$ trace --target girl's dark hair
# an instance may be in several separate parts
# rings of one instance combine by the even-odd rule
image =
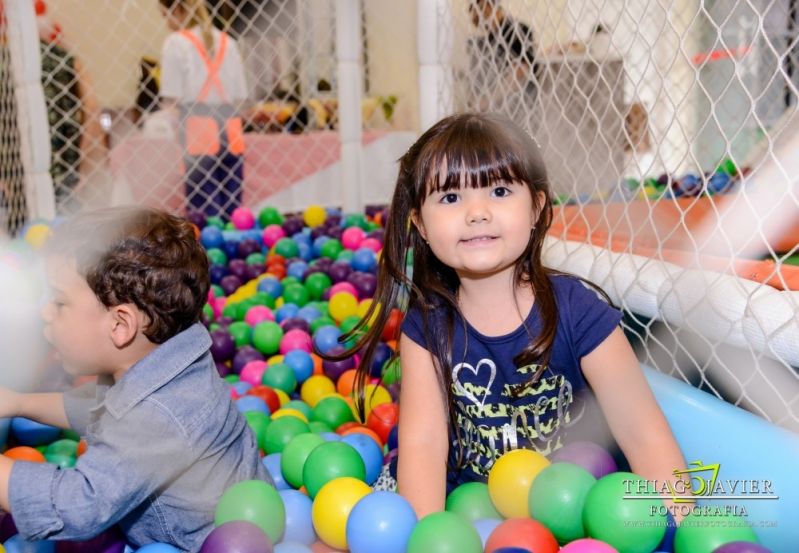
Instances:
[[[84,213],[56,227],[46,247],[46,254],[74,259],[77,271],[85,280],[100,302],[107,307],[128,303],[135,304],[150,320],[143,333],[153,343],[160,344],[199,321],[206,301],[209,287],[209,268],[207,256],[195,233],[195,227],[186,220],[159,210],[144,208],[110,208]]]

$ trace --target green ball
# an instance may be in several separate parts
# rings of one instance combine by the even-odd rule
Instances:
[[[255,293],[252,297],[252,301],[254,301],[257,305],[261,305],[269,307],[270,309],[274,309],[276,303],[274,298],[268,293],[259,291]]]
[[[265,256],[261,253],[256,252],[251,254],[247,256],[245,261],[249,265],[259,265],[263,266],[265,263]]]
[[[209,332],[212,332],[221,328],[221,327],[222,326],[215,322],[214,322],[210,324],[208,328]]]
[[[78,441],[70,439],[59,439],[47,445],[45,452],[45,456],[52,454],[65,455],[75,457],[77,457]]]
[[[319,434],[335,431],[331,427],[324,423],[320,421],[315,421],[311,420],[309,423],[309,427],[312,433]]]
[[[63,469],[71,468],[75,466],[76,460],[76,456],[57,452],[53,453],[49,453],[45,452],[44,455],[45,459],[48,463],[56,465]]]
[[[306,418],[310,419],[312,414],[312,409],[308,404],[301,400],[291,400],[281,407],[285,408],[289,408],[294,409],[304,414]]]
[[[298,246],[294,240],[290,238],[280,238],[274,246],[274,252],[286,259],[299,256],[299,250]]]
[[[482,482],[468,482],[457,487],[447,496],[445,507],[446,511],[452,512],[461,515],[471,522],[481,519],[490,519],[503,520],[502,515],[497,511],[492,502],[489,493],[487,484]]]
[[[224,307],[222,311],[222,316],[230,318],[236,320],[242,320],[238,317],[239,311],[239,302],[235,303],[227,303]]]
[[[341,243],[338,239],[333,238],[327,241],[321,246],[320,251],[321,257],[329,258],[333,260],[337,259],[338,254],[344,249]]]
[[[529,505],[531,516],[546,526],[560,543],[567,543],[585,537],[586,533],[583,524],[582,515],[588,493],[596,482],[596,478],[582,467],[572,463],[558,462],[545,467],[536,477],[530,490]]]
[[[275,488],[265,482],[257,480],[247,480],[235,484],[226,490],[217,504],[214,521],[215,527],[231,521],[246,521],[254,524],[262,529],[269,537],[273,543],[278,543],[285,529],[286,515],[283,500]]]
[[[358,315],[352,315],[343,319],[340,324],[339,327],[344,335],[352,330],[360,323],[361,319]],[[367,330],[368,326],[364,329]]]
[[[234,374],[230,374],[226,376],[225,375],[224,379],[227,383],[232,384],[234,384],[240,381],[240,379],[239,375]]]
[[[79,433],[72,429],[64,429],[62,432],[62,438],[65,439],[72,440],[76,442],[80,442],[81,438]]]
[[[310,301],[307,305],[311,306],[317,309],[322,314],[328,313],[328,307],[329,303],[326,301]]]
[[[360,213],[356,213],[352,214],[346,215],[343,226],[345,227],[358,226],[364,230],[368,230],[368,222],[364,214]]]
[[[473,525],[465,518],[453,512],[443,511],[427,515],[416,524],[409,538],[406,553],[482,553],[483,549],[481,538]]]
[[[258,216],[258,222],[260,227],[263,228],[273,224],[282,225],[284,221],[284,217],[275,207],[267,206],[261,210]]]
[[[384,363],[382,370],[382,383],[385,387],[401,380],[401,367],[399,357],[393,357]]]
[[[314,449],[307,458],[303,468],[303,482],[310,497],[314,498],[320,489],[328,482],[336,478],[348,476],[365,481],[365,465],[361,456],[355,448],[344,442],[332,441],[323,443]]]
[[[758,543],[756,535],[743,518],[738,516],[719,514],[704,515],[700,514],[690,514],[682,521],[675,534],[674,547],[675,553],[710,553],[722,545],[731,542],[743,542]]]
[[[274,389],[279,389],[291,395],[295,390],[297,386],[297,380],[293,369],[289,366],[283,363],[275,363],[271,365],[268,365],[262,377],[262,384],[266,385]]]
[[[235,321],[229,325],[228,330],[229,333],[238,348],[251,344],[252,336],[252,328],[246,323],[242,321]]]
[[[220,285],[216,284],[212,284],[211,287],[212,292],[213,290],[214,296],[215,298],[221,297],[225,295],[224,291]]]
[[[279,351],[280,343],[283,336],[283,331],[279,324],[273,321],[263,321],[255,326],[252,333],[252,342],[255,348],[266,355],[273,355]]]
[[[311,273],[306,279],[304,285],[311,300],[320,300],[325,291],[332,286],[332,282],[329,276],[324,273],[319,272],[315,273]]]
[[[308,302],[309,298],[309,292],[302,284],[290,284],[283,289],[283,298],[286,303],[291,303],[301,307],[305,306]]]
[[[296,436],[301,434],[310,432],[308,425],[297,417],[285,416],[272,420],[266,430],[264,447],[264,451],[268,454],[275,453],[281,453],[284,447]]]
[[[324,326],[336,326],[335,322],[332,318],[327,315],[322,315],[313,321],[310,325],[310,330],[312,335],[315,334],[318,329]]]
[[[221,217],[216,216],[212,216],[207,218],[206,222],[206,226],[212,226],[224,231],[225,224]]]
[[[352,259],[355,253],[351,250],[347,250],[345,249],[340,252],[336,257],[336,261],[351,262]]]
[[[236,229],[235,225],[230,221],[228,221],[225,225],[224,230],[235,231]]]
[[[625,553],[650,553],[662,540],[666,530],[666,516],[659,512],[663,504],[660,498],[652,491],[647,491],[646,481],[639,476],[628,472],[616,472],[599,479],[588,492],[583,513],[583,523],[588,536],[603,541]],[[653,497],[650,499],[627,499],[623,497],[632,495]],[[637,494],[639,489],[644,491]]]
[[[297,285],[301,285],[302,283],[297,277],[291,276],[287,276],[280,280],[281,285],[285,290],[285,287],[291,285],[295,284]]]
[[[266,431],[271,423],[271,417],[262,411],[246,411],[243,414],[250,428],[255,436],[258,447],[265,452],[266,438]]]
[[[355,420],[353,413],[346,401],[339,397],[335,396],[330,396],[322,399],[315,405],[312,411],[311,420],[323,422],[331,428],[337,428],[346,422],[350,422]]]
[[[203,306],[203,314],[208,321],[213,321],[214,319],[214,311],[212,307],[207,303]]]
[[[285,446],[281,455],[281,472],[285,480],[294,488],[300,488],[303,484],[303,467],[308,457],[315,448],[326,441],[317,434],[309,433],[297,435]]]
[[[228,257],[221,249],[217,248],[211,248],[206,251],[208,257],[211,264],[222,265],[226,265],[228,261]]]

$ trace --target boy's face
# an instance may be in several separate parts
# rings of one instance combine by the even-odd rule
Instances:
[[[46,325],[44,331],[46,338],[54,347],[62,359],[66,371],[74,375],[97,375],[109,372],[109,367],[104,364],[105,355],[113,345],[110,337],[112,325],[112,317],[110,311],[99,301],[82,276],[77,272],[74,260],[58,256],[53,256],[47,260],[47,279],[50,290],[49,302],[42,309],[42,316]]]

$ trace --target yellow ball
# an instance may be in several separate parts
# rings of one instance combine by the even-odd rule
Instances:
[[[291,400],[290,399],[287,393],[281,389],[273,388],[274,393],[275,392],[279,399],[280,405],[282,406],[289,402]]]
[[[313,375],[302,384],[300,392],[301,399],[307,403],[312,408],[323,398],[336,392],[335,385],[330,378],[322,375]]]
[[[44,224],[32,224],[25,233],[24,239],[32,248],[37,249],[41,248],[50,236],[50,229],[48,225]]]
[[[321,488],[315,497],[312,508],[312,522],[318,536],[326,544],[336,549],[347,550],[346,529],[347,520],[355,505],[365,496],[371,492],[370,486],[360,480],[350,477],[341,477],[330,481]]]
[[[271,415],[272,420],[287,416],[292,416],[301,420],[306,423],[308,423],[307,417],[300,411],[296,409],[288,408],[281,408]],[[283,405],[283,403],[280,404]]]
[[[310,227],[315,227],[321,225],[325,220],[327,215],[325,210],[323,207],[316,205],[312,205],[307,208],[304,212],[303,217],[305,223]]]
[[[364,391],[365,415],[367,419],[373,408],[380,404],[391,403],[392,399],[390,394],[386,388],[380,385],[371,384],[367,384]]]
[[[329,301],[328,308],[330,314],[335,321],[339,323],[348,317],[357,314],[358,302],[357,298],[352,294],[348,292],[338,292],[331,297]]]
[[[534,451],[523,449],[508,451],[498,459],[489,471],[488,482],[489,495],[496,509],[506,518],[522,517],[529,518],[529,492],[533,482],[540,471],[551,463],[541,454]]]
[[[275,304],[276,308],[279,308],[283,306],[284,304],[284,300],[282,296],[275,300]]]
[[[368,298],[363,300],[359,303],[357,308],[356,313],[362,320],[366,315],[373,302],[372,298]],[[379,303],[378,306],[375,310],[370,318],[367,322],[368,325],[371,326],[375,323],[379,314],[380,308]]]
[[[276,355],[274,355],[267,360],[267,365],[270,366],[275,364],[282,363],[284,359],[284,355],[280,354]]]

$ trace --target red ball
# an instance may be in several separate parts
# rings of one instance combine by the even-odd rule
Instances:
[[[265,402],[271,413],[275,413],[280,407],[280,400],[276,392],[271,387],[264,385],[258,385],[249,389],[246,395],[256,396],[260,398]]]
[[[522,518],[512,518],[506,520],[496,527],[486,541],[485,553],[492,553],[499,549],[507,547],[515,547],[527,549],[539,553],[557,553],[559,546],[557,540],[549,530],[541,523],[532,519]]]
[[[374,406],[367,419],[367,427],[373,431],[379,436],[382,443],[386,443],[391,429],[398,423],[399,407],[396,403],[385,403]]]
[[[403,319],[403,313],[397,308],[391,310],[384,327],[381,336],[384,341],[396,340],[399,336],[399,329]]]

